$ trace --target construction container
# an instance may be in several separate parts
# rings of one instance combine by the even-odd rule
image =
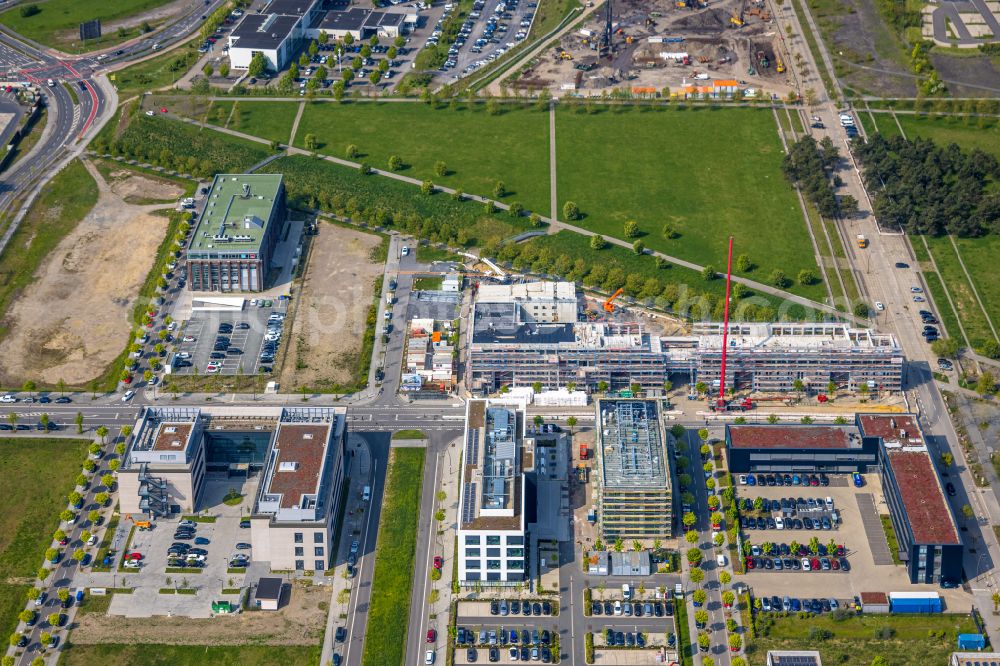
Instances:
[[[981,634],[959,634],[957,638],[957,646],[959,650],[981,650],[985,649],[986,645],[985,637]]]
[[[942,613],[941,597],[934,592],[889,592],[890,612],[895,613]]]

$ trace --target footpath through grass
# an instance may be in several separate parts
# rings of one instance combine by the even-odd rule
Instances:
[[[21,3],[16,7],[0,14],[0,22],[17,33],[43,44],[78,53],[103,48],[139,36],[139,14],[166,4],[172,0],[105,0],[101,2],[81,2],[77,0],[47,0],[39,3]],[[104,27],[102,38],[81,43],[79,39],[79,24],[94,19],[100,19]],[[109,24],[122,25],[126,30],[121,34]],[[25,11],[26,7],[36,7],[38,11],[29,10]],[[129,22],[129,17],[137,17]]]
[[[1000,120],[989,118],[967,118],[952,116],[940,116],[936,117],[899,114],[898,119],[907,138],[923,137],[934,140],[940,147],[954,143],[964,150],[979,149],[991,154],[1000,159]],[[889,123],[895,126],[888,114],[876,114],[879,128],[884,131]]]
[[[531,210],[547,216],[549,205],[549,157],[548,112],[502,104],[497,115],[489,114],[486,103],[455,103],[433,107],[423,103],[385,103],[307,104],[297,132],[295,146],[305,148],[307,135],[314,135],[319,153],[343,158],[348,145],[356,145],[361,154],[357,161],[365,161],[375,168],[386,169],[390,156],[399,156],[403,163],[401,174],[492,198],[497,181],[503,181],[507,194],[499,199],[505,203],[518,201]],[[434,166],[440,161],[446,164],[446,176],[438,176]]]
[[[758,268],[748,276],[765,283],[776,268],[793,281],[802,268],[820,274],[797,198],[781,170],[783,154],[771,109],[592,106],[557,111],[558,186],[559,206],[575,201],[585,217],[572,223],[607,236],[626,238],[622,227],[627,220],[636,220],[646,247],[724,271],[728,236],[734,236],[734,254],[747,254]],[[824,284],[803,285],[795,284],[788,290],[820,302],[827,293]],[[667,225],[677,236],[669,239],[664,231]]]
[[[940,276],[952,298],[963,326],[973,347],[979,348],[987,341],[996,340],[967,277],[959,262],[958,256],[948,236],[935,238],[930,236],[926,239],[939,271]],[[980,238],[956,240],[970,274],[976,282],[976,290],[984,302],[1000,306],[997,295],[990,292],[1000,286],[1000,278],[992,268],[1000,254],[989,254],[1000,250],[1000,239],[994,235]],[[995,324],[1000,321],[1000,307],[991,311]],[[975,257],[970,263],[969,257]]]
[[[890,665],[946,664],[956,642],[958,633],[975,633],[977,628],[969,615],[853,615],[838,621],[832,613],[802,618],[793,615],[781,618],[765,614],[757,619],[758,636],[748,650],[751,664],[763,666],[767,650],[819,650],[823,663],[851,666],[869,666],[875,656],[882,655]]]
[[[4,480],[5,491],[0,502],[0,582],[0,620],[0,631],[7,635],[15,629],[17,613],[23,609],[29,585],[7,583],[9,579],[21,578],[32,579],[42,561],[44,552],[59,524],[59,514],[66,504],[66,496],[74,487],[74,480],[87,453],[90,441],[73,439],[21,438],[0,439],[0,479]]]
[[[105,666],[201,666],[208,664],[215,666],[272,666],[276,664],[311,666],[319,664],[321,646],[250,645],[240,646],[157,645],[112,644],[90,645],[75,645],[70,642],[65,649],[59,662],[60,666],[91,666],[96,663]]]
[[[406,448],[391,450],[378,535],[372,593],[362,662],[363,666],[402,666],[405,654],[409,607],[412,587],[416,541],[416,529],[420,504],[425,450],[421,448]]]
[[[213,101],[208,113],[208,122],[218,126],[247,133],[284,144],[288,143],[299,103],[293,102],[260,102],[235,100]]]
[[[36,272],[46,257],[76,226],[96,204],[98,197],[97,184],[79,160],[74,160],[51,179],[44,187],[13,235],[0,258],[0,321],[18,295],[34,281]],[[0,340],[6,335],[8,329],[0,322]]]

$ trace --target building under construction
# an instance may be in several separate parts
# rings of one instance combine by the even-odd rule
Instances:
[[[673,481],[672,457],[667,453],[666,434],[661,423],[657,401],[652,400],[599,400],[596,407],[599,439],[597,449],[598,470],[597,499],[599,524],[602,538],[608,544],[617,540],[653,540],[673,537],[674,531],[673,493],[675,485]]]
[[[572,282],[559,289],[533,290],[531,298],[511,294],[505,298],[493,293],[488,302],[477,301],[474,308],[468,372],[470,390],[483,396],[497,391],[503,386],[530,386],[537,381],[550,390],[573,383],[580,389],[592,391],[605,381],[609,390],[629,389],[634,383],[646,390],[659,390],[670,375],[677,375],[691,382],[718,387],[721,370],[723,323],[694,324],[691,336],[662,336],[648,333],[640,322],[573,322],[573,305],[565,301]],[[791,392],[800,380],[805,387],[825,391],[831,381],[840,389],[856,390],[863,385],[869,390],[893,392],[901,391],[904,356],[894,336],[838,323],[730,323],[725,387],[757,392]],[[559,316],[554,316],[555,294],[559,293]],[[543,301],[550,297],[554,300],[547,310]]]

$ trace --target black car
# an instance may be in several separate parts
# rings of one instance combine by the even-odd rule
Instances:
[[[829,482],[829,477],[825,474],[820,474],[819,478],[821,486],[825,487],[829,486],[830,480]]]
[[[763,530],[767,528],[767,524],[764,518],[758,517],[756,520],[756,528],[759,530]]]
[[[813,528],[813,521],[809,517],[805,517],[801,520],[803,520],[803,524],[805,529],[808,530],[812,530]]]
[[[846,572],[850,571],[850,565],[848,559],[845,557],[840,557],[839,561],[842,571]]]
[[[523,604],[522,611],[522,615],[525,616],[529,616],[532,614],[531,611],[531,606],[530,602],[524,602]]]
[[[602,606],[600,602],[593,602],[592,607],[592,615],[602,615]]]
[[[494,647],[489,648],[489,662],[495,663],[499,661],[500,656],[498,648]]]
[[[475,663],[478,659],[478,655],[477,650],[473,647],[467,648],[467,661],[471,663]]]
[[[21,648],[26,647],[29,643],[29,637],[25,634],[21,634],[17,642],[16,646]]]
[[[61,404],[67,404],[72,402],[71,398],[67,396],[61,396],[55,400],[56,403]]]
[[[227,356],[224,352],[220,351],[215,351],[211,353],[210,352],[209,358],[212,359],[223,359]]]
[[[952,482],[948,482],[945,486],[946,491],[949,497],[954,497],[956,494],[956,489]]]
[[[552,610],[551,605],[549,601],[543,601],[542,604],[543,614],[546,615],[551,615]]]
[[[495,600],[490,602],[490,614],[495,616],[499,614],[499,602]]]
[[[613,614],[613,608],[611,603],[607,601],[605,601],[603,605],[604,614],[609,616]]]
[[[38,398],[38,402],[41,403],[46,404],[52,402],[51,398],[49,396],[43,395]]]
[[[536,602],[532,605],[532,610],[533,614],[537,616],[541,616],[542,614],[542,608],[540,603]]]
[[[909,264],[902,262],[896,262],[895,265],[896,268],[904,269],[909,268]]]
[[[511,600],[510,613],[513,614],[517,614],[521,612],[521,604],[519,600]]]

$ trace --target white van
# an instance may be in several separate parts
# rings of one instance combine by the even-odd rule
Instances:
[[[783,518],[779,516],[775,518],[775,523],[776,529],[781,530],[785,529],[784,528],[784,522]]]
[[[363,489],[363,501],[369,501],[370,499],[371,494],[371,490],[370,486],[366,485]]]
[[[632,597],[632,592],[631,588],[629,584],[622,584],[622,590],[623,598],[626,600],[630,600]]]
[[[717,557],[717,564],[721,569],[721,567],[725,567],[727,562],[726,556],[722,554],[718,554]]]
[[[831,496],[830,498],[829,496],[825,498],[826,509],[831,512],[834,508],[834,501]]]

